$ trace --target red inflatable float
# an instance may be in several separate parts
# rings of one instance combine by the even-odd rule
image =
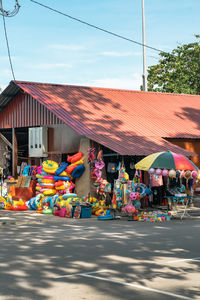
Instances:
[[[76,162],[77,161],[81,160],[81,159],[83,155],[83,153],[82,152],[78,152],[78,153],[72,156],[69,156],[68,154],[67,161],[70,162],[72,164]]]

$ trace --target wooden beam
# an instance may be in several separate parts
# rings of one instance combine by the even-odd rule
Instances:
[[[16,135],[15,128],[12,128],[12,176],[15,178],[17,175],[17,169],[18,157],[17,144],[17,140]]]
[[[12,150],[12,145],[2,133],[0,133],[0,137]]]

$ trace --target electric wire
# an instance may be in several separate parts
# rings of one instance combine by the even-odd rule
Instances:
[[[122,39],[139,45],[141,46],[145,46],[145,47],[158,52],[163,52],[161,53],[165,52],[161,50],[154,47],[149,46],[147,45],[125,37],[110,31],[97,26],[93,25],[89,23],[79,19],[71,16],[56,9],[50,7],[34,0],[30,0],[30,1],[39,5],[52,11],[67,17],[71,19],[86,25],[96,29],[102,31],[106,33]]]
[[[6,26],[5,17],[3,13],[2,17],[3,15],[3,24],[5,36],[7,48],[8,56],[11,70],[14,81],[15,79],[14,71],[13,67],[11,57],[9,44],[7,31]]]

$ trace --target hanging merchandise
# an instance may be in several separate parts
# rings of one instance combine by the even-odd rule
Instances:
[[[88,151],[88,163],[94,163],[94,162],[96,159],[96,149],[94,148],[89,148]]]
[[[107,168],[107,172],[110,173],[116,173],[117,171],[117,167],[116,163],[109,162]]]
[[[151,175],[150,176],[150,183],[152,187],[156,187],[164,185],[163,184],[163,182],[162,175],[153,174]]]

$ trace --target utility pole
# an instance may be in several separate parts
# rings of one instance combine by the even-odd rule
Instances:
[[[147,91],[147,79],[146,62],[146,43],[145,26],[145,19],[144,4],[144,0],[142,0],[142,35],[143,51],[143,73],[142,78],[143,76],[143,91]]]

